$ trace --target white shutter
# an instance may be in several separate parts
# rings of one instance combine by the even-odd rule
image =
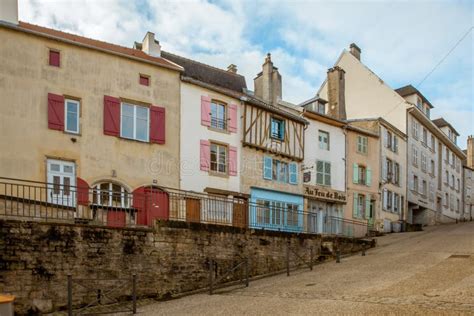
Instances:
[[[387,194],[387,189],[383,189],[383,209],[386,210],[387,210],[387,201],[388,201],[387,197],[388,193]]]
[[[384,155],[382,158],[382,179],[385,181],[387,178],[387,161],[386,161],[387,159]]]

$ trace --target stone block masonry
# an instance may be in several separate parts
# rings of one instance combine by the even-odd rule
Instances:
[[[250,257],[250,276],[256,276],[284,270],[286,266],[286,250],[289,242],[291,250],[291,265],[302,264],[293,252],[308,260],[310,255],[309,247],[313,247],[315,256],[324,251],[328,243],[333,243],[337,239],[316,235],[294,234],[280,232],[258,231],[232,227],[180,222],[158,222],[154,229],[121,229],[73,224],[29,222],[0,220],[0,292],[16,295],[15,310],[18,315],[52,312],[67,309],[67,275],[71,274],[73,279],[100,279],[130,278],[133,273],[137,273],[137,298],[167,299],[179,294],[207,288],[209,259],[214,259],[216,276],[221,275],[241,259]],[[73,305],[77,307],[96,299],[98,295],[75,283],[73,290]],[[344,253],[360,250],[361,241],[343,238],[336,241]],[[119,299],[130,299],[131,283],[109,295]],[[114,281],[103,281],[100,287],[113,289]],[[99,281],[86,281],[81,283],[91,287],[98,285]],[[227,280],[236,280],[241,272],[237,271]]]

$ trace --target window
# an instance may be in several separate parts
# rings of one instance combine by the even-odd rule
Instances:
[[[422,151],[421,156],[421,169],[423,172],[427,172],[427,161],[426,156]]]
[[[391,149],[392,147],[392,133],[390,131],[386,131],[386,147]]]
[[[393,195],[393,201],[394,199],[393,206],[393,210],[396,214],[397,213],[399,212],[400,198],[399,194],[395,193]]]
[[[329,150],[329,133],[321,130],[319,130],[319,148],[325,150]]]
[[[298,226],[298,205],[296,204],[287,203],[275,201],[269,201],[260,199],[256,201],[257,206],[256,209],[256,219],[258,224],[264,224],[278,226]],[[286,224],[284,223],[286,218]]]
[[[428,118],[430,118],[430,109],[427,105],[425,108],[425,113]]]
[[[426,128],[423,128],[422,133],[422,144],[425,146],[427,146],[428,142],[428,137]]]
[[[416,104],[419,109],[422,109],[422,101],[420,97],[417,97],[417,104]]]
[[[451,175],[451,188],[455,189],[454,188],[454,185],[455,179],[454,175]]]
[[[226,106],[223,104],[213,100],[211,103],[211,127],[218,129],[225,130],[227,129],[226,110]]]
[[[49,50],[49,65],[52,66],[56,67],[60,67],[60,52],[55,50]]]
[[[448,185],[449,185],[449,173],[446,169],[445,174],[445,184]]]
[[[460,179],[457,179],[457,191],[460,191]]]
[[[395,163],[394,166],[394,170],[393,183],[397,185],[399,185],[400,181],[400,165],[397,163]]]
[[[418,192],[419,185],[418,182],[418,176],[414,175],[413,182],[413,186],[412,190],[416,192]]]
[[[393,179],[393,163],[390,159],[386,159],[386,164],[387,176],[387,180],[391,182]]]
[[[273,170],[272,179],[275,181],[286,183],[288,182],[288,175],[289,177],[288,170],[288,163],[281,161],[273,159],[273,163],[272,170]]]
[[[459,214],[460,208],[460,200],[458,199],[455,201],[457,202],[456,205],[456,212],[458,212]]]
[[[392,211],[393,197],[393,193],[390,191],[386,191],[387,193],[387,198],[386,209],[390,211],[391,209]]]
[[[365,185],[367,183],[366,170],[365,166],[359,165],[358,166],[358,172],[359,184],[363,184]]]
[[[331,166],[330,162],[321,161],[317,161],[316,179],[316,183],[322,185],[330,186],[331,184]]]
[[[47,174],[48,190],[47,199],[49,203],[68,206],[75,206],[76,199],[75,190],[70,187],[75,187],[76,183],[75,166],[74,162],[59,160],[47,159]]]
[[[422,183],[422,192],[421,192],[423,196],[426,196],[427,194],[427,181],[423,180]]]
[[[140,84],[145,86],[149,86],[150,77],[149,76],[140,74],[139,77],[139,82]]]
[[[80,106],[80,102],[76,100],[65,99],[65,131],[67,132],[79,134],[79,120]]]
[[[435,164],[434,160],[431,160],[431,165],[430,172],[431,176],[435,176]]]
[[[445,157],[446,155],[445,160],[448,165],[449,164],[450,154],[448,147],[446,147],[446,152]]]
[[[288,226],[297,226],[298,224],[298,205],[294,204],[287,203],[286,222]]]
[[[93,186],[93,204],[105,206],[110,207],[118,207],[125,208],[130,206],[130,201],[131,197],[127,191],[124,187],[118,184],[109,182],[103,182],[105,183],[100,183]]]
[[[361,218],[364,218],[365,216],[365,208],[366,202],[365,204],[366,199],[365,195],[361,194],[358,194],[357,201],[357,208],[358,212],[357,216]]]
[[[431,147],[430,147],[433,152],[434,152],[436,151],[435,146],[436,148],[435,138],[432,134],[431,136]]]
[[[412,127],[412,133],[414,138],[418,140],[419,136],[419,123],[415,120],[413,118]]]
[[[321,114],[325,114],[326,110],[325,112],[325,104],[319,103],[318,102],[317,108],[317,112]]]
[[[393,135],[392,147],[391,148],[393,152],[397,153],[398,151],[398,137],[395,135]]]
[[[414,166],[418,166],[418,149],[414,146],[416,145],[412,145],[412,162]]]
[[[445,194],[444,206],[447,208],[449,205],[449,195],[450,194],[446,193]]]
[[[218,173],[227,174],[227,146],[213,143],[211,143],[210,148],[210,170]]]
[[[284,140],[285,134],[285,124],[283,120],[272,117],[271,120],[271,138],[277,139],[280,140]]]
[[[127,103],[121,103],[121,137],[140,141],[149,142],[149,108],[141,106],[131,104]]]
[[[365,136],[359,136],[361,135],[357,136],[357,151],[358,153],[367,154],[368,148],[368,138]]]

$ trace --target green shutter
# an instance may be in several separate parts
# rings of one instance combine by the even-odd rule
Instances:
[[[354,193],[353,202],[353,217],[359,217],[358,202],[358,194],[356,193]]]
[[[353,183],[359,184],[357,183],[359,183],[358,168],[358,164],[354,163],[353,166]]]
[[[298,173],[298,168],[296,163],[290,163],[289,166],[289,183],[292,184],[297,184],[298,182],[298,176],[297,171]]]
[[[367,167],[366,172],[366,182],[367,186],[371,186],[371,168],[369,167]]]

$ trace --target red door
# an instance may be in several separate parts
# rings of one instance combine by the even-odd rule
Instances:
[[[136,203],[137,207],[139,204],[143,208],[138,210],[137,220],[137,224],[142,225],[151,225],[155,219],[163,219],[167,220],[169,217],[169,198],[168,193],[157,188],[149,187],[144,188],[144,194],[141,203]]]

